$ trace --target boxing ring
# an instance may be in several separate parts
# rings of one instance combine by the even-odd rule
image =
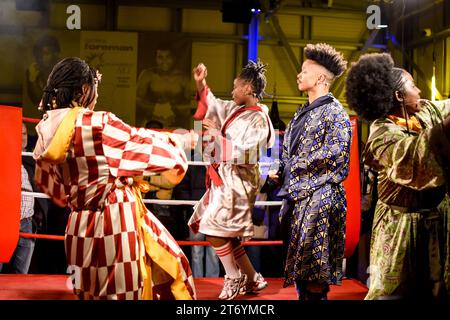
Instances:
[[[38,198],[49,198],[46,194],[41,193],[21,191],[21,156],[32,156],[32,152],[21,152],[21,130],[22,122],[36,123],[40,120],[23,117],[21,108],[8,106],[0,106],[0,126],[4,131],[0,136],[0,148],[5,151],[0,158],[0,174],[2,181],[0,188],[0,263],[6,263],[10,260],[18,241],[19,237],[53,240],[58,241],[64,240],[64,236],[58,235],[19,233],[21,193]],[[13,299],[28,299],[35,300],[39,299],[72,300],[76,298],[68,284],[69,275],[20,275],[0,274],[0,300]],[[354,116],[351,120],[353,130],[352,143],[350,155],[350,175],[344,183],[347,193],[347,208],[345,258],[350,257],[354,252],[359,240],[360,226],[360,185],[359,156],[357,138],[357,122]],[[294,287],[283,288],[283,278],[265,278],[269,283],[269,287],[258,294],[241,296],[236,300],[296,300],[297,296]],[[367,287],[356,280],[344,279],[342,286],[332,286],[328,299],[333,300],[358,300],[363,299],[367,291]],[[223,278],[194,278],[199,300],[216,300],[223,283]],[[197,201],[144,199],[144,203],[167,205],[195,205]],[[246,246],[282,246],[282,241],[265,240],[261,241],[252,240],[242,244]],[[195,245],[208,246],[210,242],[204,241],[177,241],[180,246],[191,246]],[[281,206],[281,201],[256,201],[255,206]],[[189,165],[207,165],[208,163],[190,160]]]

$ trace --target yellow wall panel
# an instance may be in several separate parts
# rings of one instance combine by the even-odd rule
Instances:
[[[286,37],[291,37],[300,38],[301,34],[301,17],[299,16],[291,15],[287,15],[277,14],[278,19],[281,27]],[[264,23],[264,20],[262,20],[261,23]]]
[[[168,8],[144,7],[120,6],[118,12],[118,29],[125,30],[141,30],[164,31],[170,31],[171,27],[171,10]]]
[[[450,38],[449,36],[446,40],[446,47],[444,60],[445,62],[445,66],[444,70],[445,74],[444,79],[445,79],[444,84],[444,93],[449,99],[450,97]]]
[[[202,10],[184,9],[183,14],[182,31],[185,32],[208,33],[225,34],[234,34],[236,30],[236,25],[233,23],[222,23],[222,13],[219,11],[206,10]]]
[[[267,90],[268,92],[272,93],[276,82],[276,89],[277,95],[284,96],[295,96],[299,94],[296,83],[296,73],[291,65],[289,59],[284,50],[281,46],[274,46],[260,45],[258,51],[259,58],[266,64],[268,64],[266,77],[268,81]],[[294,52],[298,55],[300,54],[300,48],[293,48]]]
[[[40,11],[20,11],[16,10],[15,0],[0,0],[0,26],[26,27],[33,26],[38,26],[44,14]]]
[[[32,50],[27,50],[27,47],[32,48],[32,44],[26,43],[24,36],[19,34],[1,34],[1,38],[0,55],[2,60],[1,67],[0,88],[9,87],[20,87],[25,76],[25,71],[27,66],[24,62],[25,60],[24,53]],[[20,56],[20,60],[16,58]]]
[[[192,45],[192,67],[194,68],[198,63],[202,62],[207,66],[208,70],[207,82],[213,92],[214,92],[219,96],[223,96],[227,99],[231,99],[231,93],[233,86],[233,81],[236,76],[235,71],[235,65],[234,61],[235,51],[234,44],[209,43],[201,42],[194,42]],[[194,82],[192,79],[192,84],[194,87]]]
[[[266,89],[267,93],[272,94],[274,93],[274,87],[276,84],[276,97],[279,102],[278,106],[281,116],[286,123],[290,120],[302,99],[296,83],[297,71],[294,70],[284,50],[281,46],[274,46],[260,45],[259,47],[258,54],[261,60],[268,65],[266,75],[268,83]],[[267,98],[264,103],[270,107],[272,103],[272,98]],[[298,57],[300,53],[300,48],[292,48]]]
[[[345,19],[341,19],[328,17],[314,17],[312,21],[312,39],[318,39],[322,38],[327,39],[343,40],[354,41],[359,41],[360,36],[366,27],[366,20]]]
[[[431,99],[431,82],[433,71],[433,50],[435,51],[436,63],[436,87],[440,94],[445,98],[447,97],[449,91],[448,84],[446,77],[448,78],[448,57],[444,56],[445,52],[444,47],[444,40],[436,41],[434,48],[432,44],[425,45],[415,49],[414,52],[414,60],[416,64],[422,71],[425,75],[425,79],[420,77],[417,72],[414,72],[414,77],[418,86],[422,91],[421,96],[427,99]]]

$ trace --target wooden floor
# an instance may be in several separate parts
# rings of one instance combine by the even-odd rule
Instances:
[[[68,276],[64,275],[20,275],[0,274],[0,300],[72,300],[76,299],[70,288],[70,280]],[[237,297],[237,300],[296,300],[297,296],[294,287],[282,288],[282,278],[268,278],[269,286],[257,294],[249,294]],[[363,300],[367,290],[366,286],[355,280],[348,279],[343,281],[343,286],[332,286],[328,296],[329,300]],[[223,278],[196,278],[195,282],[198,300],[217,300],[217,297],[220,292],[223,285]]]

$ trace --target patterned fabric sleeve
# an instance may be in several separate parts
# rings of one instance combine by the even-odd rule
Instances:
[[[435,105],[441,113],[443,118],[445,118],[450,115],[450,99],[446,99],[448,100],[436,101],[431,101],[431,103]]]
[[[438,159],[430,146],[430,142],[434,141],[439,136],[444,136],[441,124],[431,128],[422,130],[419,134],[409,134],[388,120],[377,120],[371,126],[370,133],[364,153],[364,161],[369,165],[377,170],[385,169],[389,179],[394,182],[416,190],[420,190],[442,186],[445,182],[445,172],[439,163]]]
[[[64,186],[61,182],[60,178],[54,170],[54,166],[53,165],[39,159],[36,160],[35,177],[35,181],[41,191],[45,193],[50,196],[51,200],[56,204],[62,207],[67,206],[67,197],[65,191]]]
[[[340,183],[348,177],[349,169],[349,158],[351,138],[351,125],[348,117],[345,111],[341,108],[332,106],[324,119],[324,127],[316,134],[324,137],[320,139],[314,137],[315,141],[308,155],[304,157],[297,155],[293,158],[291,171],[296,179],[291,179],[291,183],[289,189],[292,196],[297,201],[311,195],[314,191],[322,186],[326,183]]]
[[[158,171],[163,175],[168,178],[170,182],[176,184],[180,182],[187,170],[187,159],[180,143],[174,135],[154,131],[148,129],[132,127],[126,124],[114,115],[110,113],[105,113],[103,121],[104,125],[103,129],[102,142],[104,153],[107,159],[111,174],[116,177],[123,176],[149,176]]]

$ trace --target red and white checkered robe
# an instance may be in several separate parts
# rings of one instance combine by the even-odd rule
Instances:
[[[183,175],[187,168],[187,161],[183,150],[172,143],[168,135],[146,129],[137,129],[126,124],[111,113],[103,112],[95,112],[84,109],[77,115],[74,135],[65,161],[60,164],[51,164],[38,157],[47,146],[68,109],[49,110],[47,119],[40,122],[36,127],[39,137],[34,157],[37,158],[36,180],[42,190],[50,196],[53,201],[61,205],[68,205],[72,211],[66,228],[65,245],[68,264],[73,268],[74,292],[82,299],[140,299],[143,286],[143,278],[139,258],[140,233],[136,213],[136,198],[132,191],[132,177],[145,176],[172,169]],[[183,294],[174,297],[181,299],[195,298],[195,290],[189,262],[176,242],[166,229],[152,213],[147,210],[144,219],[144,228],[159,245],[159,251],[171,255],[169,269],[180,272],[184,281]],[[167,281],[167,274],[160,273],[167,261],[158,261],[152,258],[153,286]]]

